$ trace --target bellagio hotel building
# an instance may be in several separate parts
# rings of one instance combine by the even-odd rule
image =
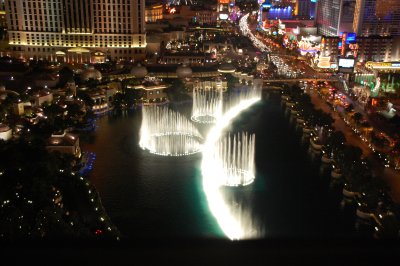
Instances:
[[[145,27],[145,0],[5,0],[8,27],[9,41],[14,55],[28,59],[43,59],[51,61],[73,63],[90,63],[103,62],[107,60],[139,60],[145,57],[146,40]]]

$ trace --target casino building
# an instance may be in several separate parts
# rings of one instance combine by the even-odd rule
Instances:
[[[83,1],[71,0],[31,0],[27,1],[13,0],[5,0],[7,18],[9,41],[15,56],[27,59],[45,59],[52,61],[74,63],[90,63],[103,62],[107,60],[131,60],[144,58],[146,45],[145,22],[145,0],[87,0]]]

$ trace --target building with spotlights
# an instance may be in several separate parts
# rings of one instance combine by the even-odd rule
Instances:
[[[64,132],[53,133],[51,136],[47,141],[46,145],[46,149],[51,152],[55,151],[58,152],[63,153],[70,154],[76,157],[76,158],[80,158],[82,154],[81,155],[81,151],[79,141],[79,137],[73,134],[68,133]]]
[[[95,56],[97,62],[112,60],[128,60],[143,59],[145,55],[146,42],[145,25],[145,5],[144,0],[115,0],[111,1],[101,0],[87,0],[83,1],[67,0],[35,0],[27,1],[5,0],[5,4],[9,41],[14,56],[27,59],[43,59],[55,62],[80,63],[93,63]]]

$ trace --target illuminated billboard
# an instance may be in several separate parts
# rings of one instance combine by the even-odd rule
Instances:
[[[222,20],[227,20],[228,18],[228,14],[222,13],[224,14],[219,14],[219,18]]]
[[[338,71],[344,73],[352,73],[354,71],[355,59],[353,58],[339,58],[338,67],[339,67]]]
[[[320,56],[318,62],[317,66],[320,68],[330,68],[330,57],[328,56]]]
[[[356,33],[352,32],[340,32],[339,37],[343,39],[343,38],[345,39],[345,43],[348,44],[357,42],[356,41]]]
[[[351,32],[347,34],[346,43],[346,44],[355,43],[356,41],[356,33],[352,32]]]
[[[369,61],[364,65],[368,68],[377,69],[399,69],[400,67],[400,62],[375,62]]]

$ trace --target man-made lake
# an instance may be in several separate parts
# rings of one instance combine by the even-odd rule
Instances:
[[[96,159],[90,178],[97,188],[105,208],[111,219],[125,237],[129,238],[142,237],[178,237],[221,238],[225,237],[208,208],[207,202],[202,186],[201,165],[201,154],[192,155],[187,157],[166,157],[153,155],[141,149],[138,144],[141,119],[141,111],[137,110],[116,114],[110,114],[98,119],[96,131],[88,136],[82,136],[82,150],[96,152]],[[244,203],[242,207],[251,210],[253,222],[259,225],[264,237],[281,238],[325,238],[361,235],[355,229],[355,216],[352,209],[341,210],[340,206],[341,196],[339,189],[330,189],[329,171],[322,170],[319,157],[313,158],[308,150],[307,141],[302,142],[300,133],[281,108],[279,97],[275,96],[256,104],[237,117],[230,128],[232,132],[245,131],[256,134],[256,181],[246,188],[229,189],[227,193],[232,204]]]

